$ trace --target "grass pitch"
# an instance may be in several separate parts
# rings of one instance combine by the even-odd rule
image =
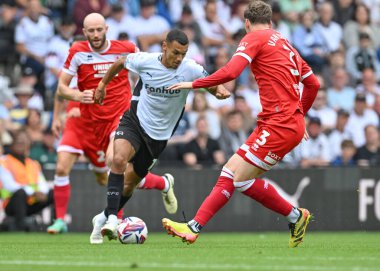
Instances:
[[[43,271],[76,270],[81,271],[94,270],[111,271],[140,270],[261,270],[301,271],[306,270],[321,271],[380,271],[380,232],[363,233],[355,232],[333,233],[307,232],[304,244],[294,249],[287,248],[288,234],[281,233],[203,233],[194,245],[183,244],[180,239],[170,237],[164,233],[151,233],[144,245],[123,245],[115,241],[110,242],[106,241],[103,245],[89,245],[89,234],[66,234],[53,236],[42,233],[38,234],[0,234],[0,271],[13,271],[34,270]]]

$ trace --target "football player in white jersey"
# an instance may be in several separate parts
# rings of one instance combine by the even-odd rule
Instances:
[[[108,182],[107,201],[107,206],[104,213],[109,215],[107,221],[102,228],[93,229],[101,231],[102,237],[106,236],[110,239],[117,239],[116,229],[118,222],[116,214],[124,204],[123,198],[131,196],[136,186],[151,169],[166,146],[167,142],[174,132],[184,110],[187,95],[190,90],[186,89],[171,91],[167,88],[177,82],[190,81],[207,76],[207,72],[192,60],[185,58],[189,43],[186,33],[175,29],[168,33],[162,47],[162,53],[132,53],[117,60],[109,69],[99,84],[95,92],[95,103],[103,104],[106,94],[106,87],[113,77],[124,69],[132,71],[138,74],[140,78],[134,90],[130,109],[124,113],[116,132],[114,144],[114,154]],[[221,85],[207,90],[219,99],[227,99],[230,95],[229,91]]]

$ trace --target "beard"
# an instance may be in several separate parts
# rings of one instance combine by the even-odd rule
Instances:
[[[105,34],[101,39],[96,41],[92,40],[89,40],[91,47],[95,49],[99,49],[103,47],[106,41],[106,39]]]

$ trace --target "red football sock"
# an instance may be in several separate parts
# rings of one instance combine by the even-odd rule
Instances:
[[[123,216],[124,212],[123,208],[119,210],[117,214],[117,218],[119,219],[123,219]]]
[[[139,189],[151,189],[164,190],[166,185],[166,181],[165,181],[164,177],[160,176],[150,173],[148,173],[138,186]]]
[[[210,219],[227,203],[232,196],[234,192],[235,188],[233,184],[233,176],[232,172],[225,168],[223,168],[222,173],[214,187],[208,197],[204,201],[198,210],[194,219],[197,222],[202,226],[205,226]]]
[[[255,179],[253,183],[248,188],[244,188],[243,194],[248,196],[253,199],[265,206],[267,208],[275,212],[284,216],[289,215],[293,208],[293,206],[281,196],[279,194],[273,186],[268,182],[261,179]]]
[[[59,186],[55,185],[53,193],[54,197],[55,207],[56,219],[64,219],[64,218],[66,214],[71,192],[71,188],[70,184],[66,184],[68,185]]]

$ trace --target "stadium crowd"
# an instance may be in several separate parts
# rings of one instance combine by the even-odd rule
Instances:
[[[51,132],[51,122],[54,98],[58,78],[72,39],[76,35],[81,34],[83,18],[91,12],[98,12],[107,17],[108,39],[130,39],[143,51],[160,51],[160,44],[168,31],[175,27],[183,30],[189,36],[190,44],[187,56],[206,67],[210,74],[224,65],[235,51],[244,33],[243,13],[248,1],[242,0],[127,0],[58,0],[54,1],[24,0],[0,0],[0,131],[1,153],[9,153],[14,132],[25,128],[31,140],[30,158],[37,160],[46,168],[54,167],[58,140]],[[364,166],[380,165],[380,5],[380,0],[278,0],[268,1],[273,7],[273,27],[291,42],[317,74],[321,84],[321,88],[309,113],[307,126],[310,137],[283,159],[279,167]],[[188,98],[187,107],[174,135],[160,159],[161,163],[185,165],[197,168],[205,166],[221,166],[246,139],[255,126],[257,115],[261,109],[256,80],[247,69],[237,80],[224,85],[234,94],[232,98],[220,101],[201,89],[191,92]]]

